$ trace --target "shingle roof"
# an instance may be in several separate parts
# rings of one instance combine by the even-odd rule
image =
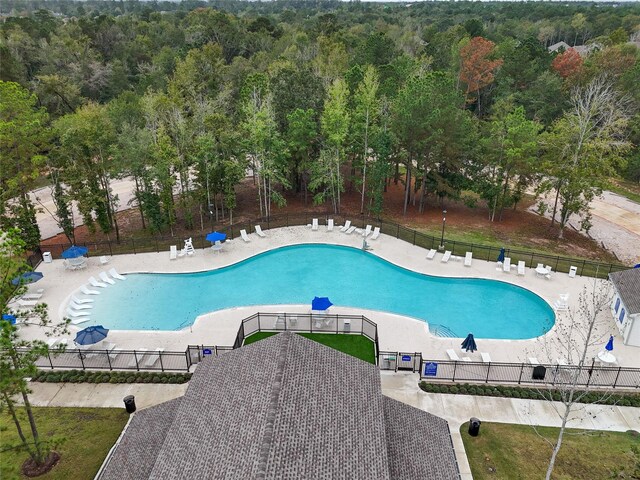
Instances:
[[[613,283],[625,306],[629,315],[640,313],[640,268],[635,268],[618,272],[610,273],[609,277],[612,282]]]
[[[441,418],[385,396],[383,400],[386,432],[391,479],[398,480],[430,479],[449,480],[459,479],[458,468],[447,421]]]
[[[173,422],[175,414],[181,402],[181,397],[137,412],[132,418],[118,445],[99,479],[104,480],[143,479],[149,478],[152,469],[167,433]]]
[[[101,479],[180,479],[184,478],[237,479],[395,479],[407,472],[429,472],[430,477],[421,473],[419,478],[459,478],[446,421],[387,399],[381,393],[379,370],[374,366],[294,334],[286,332],[200,363],[170,422],[166,418],[166,410],[149,409],[136,414],[133,420],[147,412],[142,421],[131,422]],[[154,442],[149,453],[128,453],[146,465],[127,471],[126,466],[114,465],[127,456],[120,449],[136,449],[136,442],[150,433],[148,424],[157,421],[169,424],[156,432],[165,439],[159,449]],[[388,442],[402,442],[411,437],[410,455]],[[158,419],[153,419],[153,412],[159,412]]]

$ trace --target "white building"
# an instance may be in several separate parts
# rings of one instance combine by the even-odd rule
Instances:
[[[612,314],[620,331],[625,345],[640,346],[640,267],[628,270],[608,274],[614,288],[614,295],[611,307]]]

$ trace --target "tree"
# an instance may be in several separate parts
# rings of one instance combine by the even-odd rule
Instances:
[[[16,447],[28,453],[30,460],[23,465],[33,471],[40,469],[42,474],[55,463],[59,455],[51,450],[59,443],[59,439],[40,436],[29,399],[29,390],[26,378],[34,376],[37,370],[35,362],[40,357],[48,354],[48,347],[46,343],[37,340],[29,341],[20,338],[20,333],[16,326],[5,320],[0,320],[0,408],[6,408],[17,430],[21,443]],[[15,229],[0,231],[0,312],[7,312],[9,300],[24,291],[24,285],[12,285],[12,279],[30,269],[25,261],[25,244],[20,238],[21,232]],[[58,335],[67,333],[68,320],[53,326],[47,316],[47,308],[45,304],[28,311],[11,312],[19,322],[34,324],[47,330],[47,335]],[[16,396],[20,396],[26,412],[28,421],[28,434],[23,425],[23,421],[17,411],[15,400]]]
[[[36,97],[16,83],[0,81],[0,228],[19,227],[29,249],[35,249],[40,244],[40,232],[36,221],[35,210],[29,194],[39,176],[45,158],[43,154],[48,148],[51,134],[47,124],[48,116],[44,110],[36,107]]]
[[[289,171],[294,178],[292,183],[296,185],[296,191],[303,191],[306,205],[309,179],[312,159],[312,155],[317,151],[318,135],[318,127],[316,119],[317,114],[315,110],[311,109],[296,109],[287,116],[288,130],[287,128],[286,139],[291,160]]]
[[[320,157],[312,169],[310,188],[317,192],[314,197],[315,203],[323,203],[328,197],[331,201],[335,214],[340,213],[341,201],[341,193],[344,189],[343,178],[341,174],[341,168],[344,161],[344,149],[349,129],[350,117],[347,107],[348,101],[348,89],[345,81],[341,79],[336,79],[329,89],[321,120],[321,131],[324,138],[324,142]]]
[[[566,368],[559,366],[554,369],[550,387],[537,389],[538,394],[549,401],[561,420],[561,424],[556,441],[548,444],[552,450],[545,478],[550,480],[558,454],[561,448],[567,424],[571,418],[571,414],[584,397],[594,391],[594,387],[586,387],[580,386],[587,374],[592,381],[588,385],[598,385],[592,369],[596,352],[601,349],[607,340],[610,320],[608,316],[611,302],[611,290],[609,282],[593,278],[591,285],[585,286],[579,297],[576,308],[569,310],[568,320],[557,323],[560,333],[544,343],[543,347],[550,358],[559,355],[572,367]],[[606,392],[600,394],[600,402],[605,402],[610,393]]]
[[[543,137],[543,144],[546,150],[546,161],[543,167],[550,179],[542,183],[541,191],[549,191],[555,189],[556,193],[551,222],[553,226],[559,201],[561,205],[559,225],[559,238],[563,238],[563,232],[571,214],[582,215],[582,228],[588,230],[591,221],[588,212],[589,204],[596,194],[600,194],[606,179],[615,173],[615,168],[623,162],[623,154],[631,147],[626,137],[626,130],[632,110],[631,106],[627,98],[621,96],[604,77],[598,77],[584,87],[575,88],[571,96],[571,108],[552,127]]]
[[[479,115],[481,110],[480,99],[480,90],[489,85],[493,82],[495,70],[504,62],[500,59],[491,59],[494,53],[495,43],[482,37],[473,37],[470,42],[462,47],[460,51],[461,64],[460,73],[460,80],[466,84],[465,95],[469,103],[471,95],[475,94],[477,98],[478,108]]]
[[[515,204],[522,196],[525,190],[531,182],[537,158],[538,148],[538,135],[542,128],[539,123],[526,119],[524,107],[515,107],[509,102],[501,102],[496,104],[495,113],[488,127],[489,135],[485,137],[483,144],[485,152],[480,185],[480,195],[487,200],[490,212],[490,220],[494,222],[497,212],[500,221],[505,207]]]
[[[581,69],[584,62],[582,58],[574,48],[571,48],[557,55],[552,62],[551,66],[561,77],[566,79],[575,75],[580,72]]]
[[[375,156],[375,152],[370,150],[371,144],[370,138],[372,133],[375,133],[380,112],[380,100],[377,98],[378,94],[379,84],[377,72],[372,65],[368,65],[365,70],[364,77],[361,83],[359,84],[354,96],[354,103],[353,128],[357,143],[360,150],[361,156],[360,155],[362,169],[361,192],[361,199],[360,214],[364,213],[366,185],[367,166],[371,156]]]

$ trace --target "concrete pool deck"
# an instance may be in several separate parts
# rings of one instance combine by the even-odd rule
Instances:
[[[254,255],[283,246],[305,243],[324,243],[362,248],[363,238],[356,233],[346,235],[337,228],[330,232],[322,225],[317,232],[308,227],[287,227],[265,231],[266,239],[252,234],[248,243],[238,239],[226,242],[221,253],[215,253],[210,249],[197,249],[194,255],[170,260],[168,252],[110,256],[108,265],[101,265],[97,257],[90,258],[86,270],[66,271],[61,260],[41,264],[38,269],[45,277],[31,288],[45,288],[45,294],[40,301],[48,304],[51,319],[55,322],[61,319],[71,295],[92,276],[97,278],[100,272],[114,268],[121,274],[140,272],[191,272],[214,269],[236,263]],[[382,235],[376,240],[368,240],[372,253],[397,265],[425,274],[453,277],[470,277],[500,280],[527,288],[551,304],[563,293],[569,293],[569,307],[576,310],[580,292],[594,282],[588,277],[569,278],[568,274],[554,273],[551,280],[536,276],[535,270],[527,268],[525,276],[518,276],[513,269],[509,274],[495,268],[497,263],[474,259],[471,267],[465,267],[461,259],[441,263],[441,252],[432,260],[426,260],[426,250],[390,236]],[[192,326],[179,331],[110,331],[109,338],[119,349],[162,348],[166,350],[183,351],[189,345],[232,345],[241,320],[257,312],[288,312],[309,313],[309,305],[270,305],[232,308],[200,316]],[[377,324],[381,350],[413,352],[421,352],[426,359],[446,359],[446,349],[459,350],[461,339],[432,336],[424,322],[394,314],[368,310],[334,306],[330,313],[362,314]],[[534,356],[542,363],[555,363],[556,359],[567,355],[559,347],[559,335],[570,322],[568,313],[558,313],[555,327],[544,336],[528,340],[478,340],[479,351],[490,353],[493,361],[520,362]],[[598,324],[594,338],[603,340],[593,345],[588,356],[593,357],[602,349],[610,334],[614,334],[616,355],[619,365],[640,367],[640,349],[623,345],[615,323],[607,308]],[[21,332],[25,339],[46,338],[42,330],[35,326],[21,326]],[[71,328],[70,340],[75,336],[75,332],[92,324],[88,322]],[[480,353],[464,354],[480,362]],[[176,243],[181,249],[182,239],[176,239]],[[177,294],[174,301],[181,302]]]

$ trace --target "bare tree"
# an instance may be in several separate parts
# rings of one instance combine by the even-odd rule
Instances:
[[[539,395],[550,402],[561,420],[561,424],[557,439],[549,444],[553,448],[545,479],[550,479],[561,447],[567,423],[571,419],[571,415],[581,408],[580,403],[588,393],[593,392],[592,384],[597,384],[598,371],[594,369],[594,361],[597,350],[602,348],[610,330],[610,320],[607,316],[612,296],[610,282],[594,278],[591,284],[584,287],[579,296],[577,306],[565,314],[568,316],[557,323],[557,333],[543,344],[549,359],[559,355],[569,366],[558,365],[553,371],[552,378],[543,386],[550,387],[537,389]],[[606,402],[610,395],[610,391],[603,391],[598,403]]]

